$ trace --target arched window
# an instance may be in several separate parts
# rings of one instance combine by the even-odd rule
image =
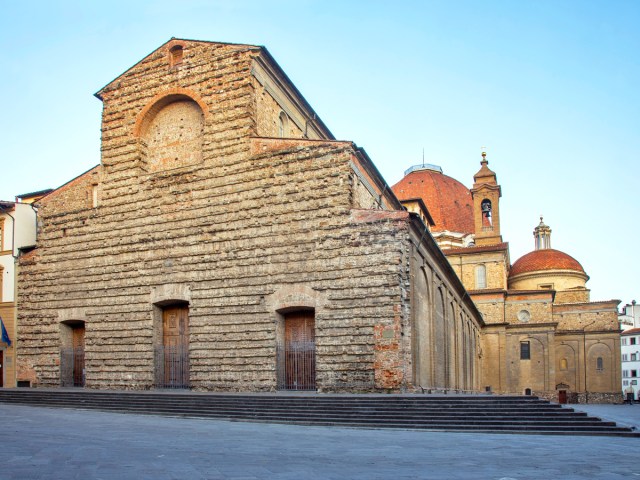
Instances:
[[[492,202],[488,199],[484,199],[481,203],[482,223],[483,227],[492,227]]]
[[[288,117],[284,112],[280,112],[279,119],[279,136],[280,138],[284,138],[288,136],[289,134],[289,127],[288,123],[289,121]]]
[[[486,266],[482,264],[476,266],[475,271],[475,279],[476,289],[482,289],[487,288]]]
[[[568,362],[566,358],[562,358],[560,362],[560,370],[567,370],[568,368]]]
[[[604,369],[604,365],[603,358],[601,357],[597,357],[596,362],[596,370],[599,371],[603,371]]]

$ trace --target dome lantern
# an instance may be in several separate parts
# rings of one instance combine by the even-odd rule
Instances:
[[[542,215],[541,214],[539,225],[535,228],[533,233],[535,240],[535,250],[550,249],[551,245],[550,239],[551,231],[550,227],[544,224]]]

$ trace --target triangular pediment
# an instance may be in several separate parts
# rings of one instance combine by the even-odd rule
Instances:
[[[147,62],[161,54],[168,54],[168,52],[174,45],[192,45],[197,44],[234,46],[241,50],[253,49],[260,50],[265,48],[261,46],[244,44],[237,44],[222,42],[217,42],[197,40],[184,39],[172,37],[172,38],[157,48],[140,60],[126,70],[99,90],[94,95],[102,101],[104,93],[114,88],[117,88],[119,83],[128,78],[137,67]]]

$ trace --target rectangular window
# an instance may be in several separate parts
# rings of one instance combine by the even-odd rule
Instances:
[[[633,353],[632,355],[631,353],[631,361],[636,361],[637,359],[637,354]],[[626,356],[625,354],[624,356]]]
[[[530,358],[530,342],[526,341],[528,342],[520,342],[520,356],[521,360],[529,360]]]
[[[624,380],[623,382],[623,386],[628,386],[628,380]]]
[[[622,360],[623,362],[628,361],[628,354],[622,354]]]
[[[628,378],[629,376],[629,371],[627,370],[623,370],[622,373],[623,378]]]
[[[628,344],[632,345],[636,345],[636,337],[630,337],[630,343]]]
[[[627,340],[626,338],[622,338],[621,341],[621,345],[626,346],[627,344]]]
[[[635,377],[639,376],[637,374],[637,370],[631,370],[631,377]]]
[[[484,265],[478,265],[475,270],[476,278],[476,289],[483,289],[487,287],[486,280],[486,266]]]

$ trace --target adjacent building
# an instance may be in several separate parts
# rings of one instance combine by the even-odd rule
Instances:
[[[636,302],[634,299],[630,304],[626,304],[618,314],[618,318],[620,325],[621,330],[626,330],[631,329],[640,328],[640,306],[637,306]]]
[[[622,390],[623,392],[630,386],[634,389],[634,399],[640,399],[638,381],[640,377],[640,328],[631,328],[622,332],[621,337],[622,376]]]
[[[44,191],[18,196],[15,201],[0,201],[0,317],[2,321],[2,335],[0,339],[0,387],[16,387],[16,381],[16,314],[17,310],[16,295],[17,261],[22,252],[34,247],[36,243],[36,212],[31,203],[48,192]]]
[[[501,189],[483,151],[480,170],[475,174],[472,189],[443,174],[441,168],[428,165],[414,167],[405,173],[405,177],[392,188],[403,204],[421,198],[434,220],[431,231],[482,314],[485,324],[482,331],[482,385],[488,390],[502,393],[533,394],[562,402],[615,402],[620,400],[620,338],[617,317],[618,300],[591,302],[586,283],[589,278],[579,262],[564,252],[551,248],[551,230],[541,219],[534,231],[534,250],[511,264],[508,245],[501,237],[500,210]]]

